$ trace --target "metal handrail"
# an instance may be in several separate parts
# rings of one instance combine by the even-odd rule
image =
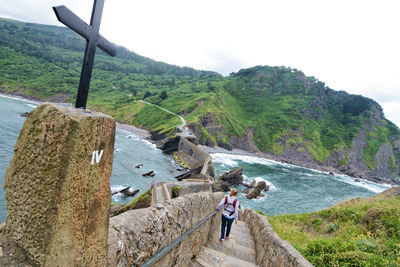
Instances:
[[[183,238],[187,236],[191,233],[202,224],[217,213],[217,211],[215,211],[208,216],[199,223],[197,224],[188,231],[176,239],[166,247],[164,249],[157,253],[157,254],[144,264],[143,263],[142,267],[147,267],[149,266],[156,261],[165,254],[171,249],[179,243]]]

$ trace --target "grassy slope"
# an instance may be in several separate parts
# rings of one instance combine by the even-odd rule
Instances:
[[[280,154],[286,148],[293,147],[300,151],[307,150],[318,162],[324,162],[333,150],[349,152],[354,137],[364,126],[365,122],[370,120],[375,110],[381,108],[372,100],[329,89],[321,82],[312,77],[306,77],[301,71],[279,67],[256,67],[239,71],[225,78],[215,73],[184,68],[153,61],[130,52],[123,48],[118,48],[118,56],[114,59],[97,50],[88,103],[89,108],[101,110],[125,122],[171,134],[180,123],[179,118],[154,107],[144,105],[136,100],[144,98],[145,94],[150,95],[145,100],[164,107],[176,113],[182,114],[189,124],[194,124],[201,132],[200,141],[205,142],[209,140],[216,145],[219,141],[227,144],[233,135],[241,137],[245,134],[248,127],[254,127],[254,142],[260,150]],[[58,27],[24,23],[0,19],[0,90],[12,93],[19,92],[23,94],[43,99],[56,95],[66,95],[71,103],[75,99],[85,42],[70,30]],[[381,144],[385,142],[391,145],[396,135],[400,136],[400,130],[388,121],[382,121],[380,125],[367,133],[367,146],[363,152],[368,167],[373,170],[377,164],[375,157]],[[224,129],[212,135],[200,124],[203,116],[211,116]],[[390,161],[394,173],[399,168],[400,153]],[[347,165],[346,155],[336,164]],[[164,90],[169,97],[161,100],[160,95]],[[205,101],[203,105],[197,106],[201,101]]]
[[[317,212],[293,215],[280,215],[267,218],[281,238],[288,241],[315,266],[400,266],[400,186],[388,190],[382,194],[366,199],[359,198],[346,201],[330,208],[324,209]]]

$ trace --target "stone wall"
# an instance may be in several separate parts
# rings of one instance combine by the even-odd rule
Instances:
[[[139,266],[143,264],[177,238],[186,232],[214,211],[216,206],[223,197],[222,193],[201,192],[200,193],[185,195],[145,209],[131,210],[110,219],[109,234],[109,266]],[[214,233],[219,226],[218,215],[211,218],[196,230],[182,240],[179,244],[160,259],[153,266],[187,266],[193,256],[198,253],[202,245],[206,244],[209,238],[210,233]]]
[[[209,154],[208,154],[200,149],[194,144],[185,138],[180,138],[179,144],[178,146],[178,150],[190,156],[196,161],[202,163],[209,157]]]
[[[256,254],[256,264],[260,266],[273,266],[282,267],[289,266],[308,267],[312,266],[295,248],[286,241],[281,239],[273,230],[266,217],[257,213],[251,209],[245,209],[240,215],[240,219],[245,221],[255,242]]]
[[[115,130],[115,120],[108,116],[67,106],[47,103],[41,105],[30,113],[23,126],[14,149],[14,156],[5,174],[4,188],[6,193],[8,215],[2,233],[0,243],[0,266],[8,266],[23,262],[35,266],[105,266],[107,262],[108,215],[111,199],[109,183],[112,167]],[[21,251],[17,255],[14,251]]]
[[[171,195],[173,195],[172,192],[174,187],[181,187],[178,193],[180,197],[181,196],[194,193],[203,192],[211,192],[212,190],[212,186],[210,183],[202,182],[197,182],[200,180],[195,179],[191,181],[184,180],[183,182],[170,183],[166,183],[166,187],[167,187]]]

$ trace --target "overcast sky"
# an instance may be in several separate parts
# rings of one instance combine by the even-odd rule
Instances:
[[[388,119],[400,126],[400,0],[292,0],[259,0],[196,0],[106,0],[100,32],[104,37],[141,55],[171,64],[215,71],[225,75],[239,70],[257,65],[288,66],[302,70],[306,75],[315,77],[324,82],[331,88],[369,97],[381,104]],[[50,7],[63,4],[89,23],[93,0],[0,0],[0,16],[36,23],[60,25]]]

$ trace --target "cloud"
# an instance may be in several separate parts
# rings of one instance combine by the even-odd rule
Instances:
[[[400,127],[400,100],[395,100],[397,101],[385,102],[384,102],[381,104],[384,110],[385,115],[387,119],[394,123],[399,127]]]

